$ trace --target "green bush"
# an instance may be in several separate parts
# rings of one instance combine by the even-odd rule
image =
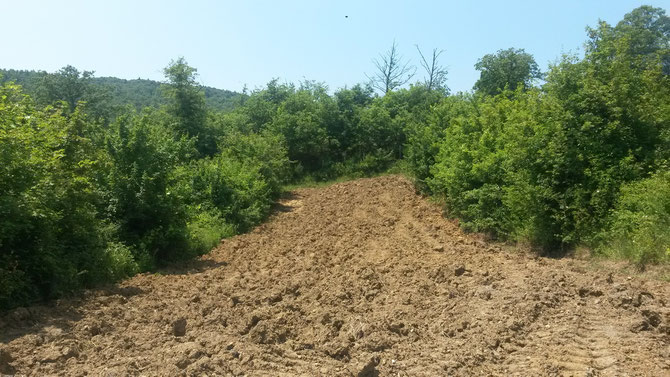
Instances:
[[[67,117],[57,108],[35,110],[31,100],[22,94],[19,88],[11,84],[4,84],[0,89],[0,260],[0,306],[5,307],[25,303],[41,298],[55,297],[83,286],[90,286],[105,278],[99,273],[107,267],[104,255],[106,246],[104,217],[98,209],[103,200],[103,192],[99,183],[104,157],[94,140],[94,127],[78,109]]]
[[[232,160],[240,161],[248,165],[255,166],[263,177],[265,181],[268,185],[272,195],[277,196],[281,191],[282,185],[288,181],[290,177],[290,163],[287,154],[286,144],[283,136],[279,134],[275,134],[268,131],[264,131],[259,134],[255,133],[244,134],[237,132],[227,134],[221,142],[221,154]]]
[[[606,242],[599,250],[604,254],[612,257],[629,259],[640,265],[651,263],[665,263],[670,262],[670,172],[665,171],[656,174],[649,178],[625,185],[621,190],[621,194],[612,213],[610,226],[603,236]]]
[[[433,178],[432,167],[435,163],[442,142],[451,123],[473,112],[473,102],[468,95],[456,95],[445,98],[429,110],[424,121],[417,120],[408,122],[405,127],[408,139],[405,147],[404,158],[420,189],[430,191],[429,183]]]
[[[273,194],[272,190],[263,177],[260,166],[231,158],[225,155],[218,155],[213,158],[203,159],[195,162],[192,168],[192,203],[201,204],[204,210],[214,210],[219,212],[222,219],[233,226],[236,232],[246,231],[261,221],[269,212],[273,199]]]
[[[178,138],[164,122],[162,112],[148,112],[143,114],[135,115],[130,114],[119,117],[112,126],[107,142],[107,149],[111,162],[106,180],[110,197],[108,208],[110,219],[119,225],[119,236],[122,242],[130,246],[141,269],[147,269],[174,259],[181,259],[188,249],[187,218],[187,200],[178,194],[176,168],[194,152],[193,143],[184,137]]]
[[[226,221],[218,211],[210,209],[205,211],[201,206],[196,206],[192,208],[192,215],[188,223],[189,243],[189,249],[194,255],[198,255],[208,251],[219,243],[222,238],[230,237],[236,234],[234,226],[226,222]]]
[[[132,276],[140,271],[138,263],[135,260],[132,252],[129,247],[119,242],[111,242],[107,244],[105,252],[107,259],[106,265],[108,266],[107,274],[102,276],[109,281],[114,281],[131,276]]]

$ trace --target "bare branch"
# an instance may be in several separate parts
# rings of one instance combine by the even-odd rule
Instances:
[[[425,85],[428,90],[442,90],[448,92],[449,90],[446,84],[446,79],[448,71],[447,69],[439,65],[439,57],[445,50],[441,50],[433,49],[430,62],[425,57],[418,45],[414,45],[419,53],[421,59],[420,61],[421,65],[426,72],[427,77],[424,81]]]
[[[397,45],[394,39],[391,49],[385,53],[379,55],[379,58],[373,60],[376,71],[372,76],[365,74],[370,81],[372,87],[384,93],[387,93],[409,82],[416,72],[416,68],[403,60],[402,56],[397,52]]]

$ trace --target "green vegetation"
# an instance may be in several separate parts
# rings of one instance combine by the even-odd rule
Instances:
[[[129,80],[112,77],[94,77],[92,72],[86,71],[80,72],[74,67],[68,66],[54,73],[49,73],[42,71],[35,71],[4,69],[0,69],[0,83],[11,82],[21,85],[23,92],[38,100],[44,99],[43,81],[51,82],[64,81],[58,76],[77,76],[81,78],[85,78],[89,85],[86,89],[105,99],[105,105],[111,113],[106,115],[115,115],[125,112],[125,107],[130,105],[137,110],[147,107],[157,107],[167,104],[167,100],[161,91],[162,83],[156,81],[144,79],[133,79]],[[218,111],[229,111],[235,108],[247,95],[231,91],[202,86],[206,104],[210,109]],[[91,102],[91,97],[86,95],[75,100],[81,100]]]
[[[375,63],[379,71],[371,84],[339,89],[331,95],[326,85],[308,80],[297,85],[272,81],[264,88],[244,95],[197,86],[197,71],[180,58],[165,67],[166,82],[98,78],[69,66],[55,73],[4,70],[0,92],[0,308],[16,306],[122,278],[203,253],[223,238],[246,231],[264,219],[285,185],[378,174],[400,164],[414,177],[418,187],[443,201],[449,214],[460,219],[463,228],[514,241],[528,241],[541,252],[564,251],[582,244],[603,255],[631,260],[639,265],[670,262],[670,177],[667,172],[670,155],[670,20],[661,9],[643,6],[626,15],[615,27],[603,22],[589,31],[584,59],[565,55],[542,76],[532,56],[521,49],[506,49],[483,57],[476,66],[482,73],[472,93],[449,94],[445,69],[438,64],[439,50],[434,50],[430,61],[419,51],[426,78],[405,88],[400,85],[411,77],[412,67],[398,55],[395,45]]]
[[[670,122],[670,22],[663,10],[644,6],[633,11],[614,27],[603,22],[589,33],[585,57],[580,60],[572,56],[565,56],[548,70],[545,84],[540,88],[528,87],[532,74],[518,75],[519,85],[513,86],[503,69],[489,69],[493,65],[506,61],[500,52],[482,75],[474,95],[452,96],[433,108],[433,116],[424,130],[410,142],[413,153],[416,176],[433,193],[444,197],[450,214],[459,218],[466,229],[488,233],[505,239],[529,241],[543,251],[567,250],[580,243],[597,249],[608,237],[602,237],[612,222],[616,228],[609,237],[642,236],[653,231],[643,222],[628,223],[629,229],[620,228],[627,210],[636,213],[637,219],[659,216],[660,208],[641,204],[653,201],[661,206],[657,196],[663,189],[662,178],[655,178],[640,186],[633,184],[667,168]],[[668,229],[660,226],[654,230],[654,240],[635,241],[646,245],[630,251],[616,249],[629,247],[621,243],[609,243],[608,254],[629,255],[642,262],[668,260],[660,256],[668,246]],[[533,59],[524,59],[528,68],[520,71],[531,72],[535,71]],[[647,190],[638,197],[632,197],[631,187]],[[494,85],[481,85],[482,81],[498,83]]]

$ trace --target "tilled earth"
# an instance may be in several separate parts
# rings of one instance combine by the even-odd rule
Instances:
[[[529,375],[566,376],[670,376],[670,283],[596,271],[580,260],[539,258],[517,251],[508,251],[477,236],[462,233],[455,222],[443,218],[439,207],[416,195],[411,183],[396,175],[341,183],[324,188],[297,190],[281,201],[270,220],[247,234],[228,239],[208,255],[182,268],[140,275],[109,288],[85,292],[76,298],[11,311],[0,318],[0,373],[24,375],[148,375],[351,376]]]

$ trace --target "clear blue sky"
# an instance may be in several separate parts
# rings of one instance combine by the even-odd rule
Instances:
[[[94,70],[96,75],[163,80],[161,69],[179,55],[199,70],[199,81],[205,85],[239,91],[245,83],[252,89],[263,85],[274,77],[294,82],[304,79],[324,81],[331,89],[366,81],[365,73],[373,72],[372,58],[390,47],[395,38],[403,55],[418,66],[415,43],[427,51],[435,47],[446,50],[441,60],[449,69],[448,84],[454,91],[469,90],[479,76],[473,66],[481,56],[508,47],[523,48],[533,55],[543,70],[563,52],[580,52],[586,37],[585,26],[595,26],[599,18],[613,24],[638,5],[647,4],[670,11],[670,0],[633,1],[623,0],[502,1],[250,1],[191,1],[93,0],[69,1],[0,0],[2,16],[3,45],[0,51],[0,68],[31,69],[54,71],[69,63],[82,70]]]

